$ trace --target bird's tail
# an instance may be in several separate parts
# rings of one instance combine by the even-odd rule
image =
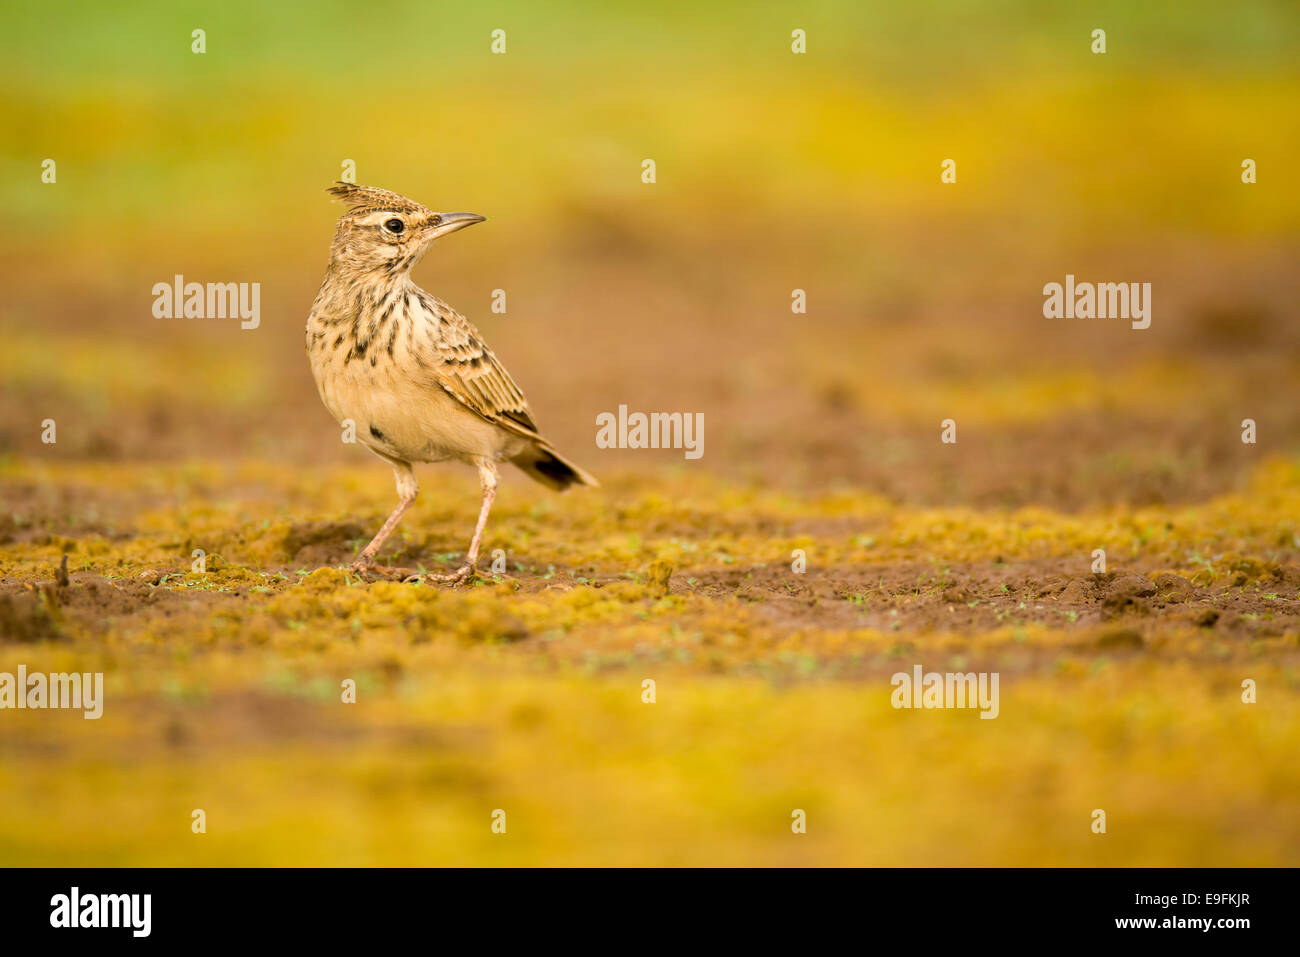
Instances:
[[[592,475],[564,458],[548,446],[538,444],[531,447],[510,460],[524,472],[537,481],[557,491],[562,491],[575,484],[598,487],[599,483]]]

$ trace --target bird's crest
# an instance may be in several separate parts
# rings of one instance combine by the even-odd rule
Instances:
[[[332,197],[348,206],[351,213],[359,213],[377,210],[410,211],[420,211],[426,209],[422,205],[396,193],[378,188],[351,184],[340,181],[326,190]]]

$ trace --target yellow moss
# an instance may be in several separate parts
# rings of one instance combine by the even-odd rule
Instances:
[[[25,714],[0,732],[26,741],[0,769],[0,863],[399,863],[1284,864],[1300,856],[1300,833],[1280,797],[1300,786],[1289,757],[1300,746],[1296,628],[1261,629],[1248,641],[1229,639],[1181,618],[1067,628],[1066,604],[1049,597],[1029,602],[1061,616],[983,626],[892,630],[888,611],[921,608],[964,579],[950,567],[1058,557],[1087,574],[1092,548],[1104,546],[1112,563],[1178,574],[1199,585],[1245,576],[1252,595],[1272,590],[1279,541],[1300,509],[1300,468],[1290,461],[1261,466],[1245,490],[1193,505],[1087,511],[910,508],[844,492],[800,497],[703,478],[671,478],[658,490],[615,476],[594,496],[503,501],[491,533],[513,543],[510,573],[464,588],[363,581],[341,567],[293,569],[289,535],[350,516],[364,525],[381,518],[392,493],[385,477],[344,470],[313,475],[272,468],[74,466],[50,472],[12,462],[0,466],[0,484],[35,481],[126,496],[135,488],[257,483],[259,498],[121,509],[126,538],[50,536],[0,545],[0,571],[17,582],[51,581],[66,552],[75,582],[58,600],[65,632],[56,639],[0,644],[0,669],[105,670],[111,697],[93,737]],[[1001,717],[892,710],[888,676],[919,662],[928,669],[1001,671]],[[428,562],[441,524],[463,525],[473,514],[455,486],[426,495],[404,546]],[[810,570],[849,581],[837,598],[805,596],[801,575],[760,584],[798,546],[810,551]],[[163,576],[146,603],[97,611],[80,576],[104,574],[131,595],[145,575]],[[1091,841],[1077,808],[1117,806],[1138,830],[1123,842]],[[197,805],[222,823],[199,845],[172,823]],[[789,809],[804,806],[815,825],[801,844],[788,837]],[[493,841],[484,822],[495,807],[508,809],[511,841]],[[840,617],[781,620],[788,602]],[[914,565],[921,571],[882,590],[872,584],[887,572]],[[1259,683],[1259,704],[1240,702],[1242,677]],[[207,572],[192,571],[192,548],[208,551]],[[643,679],[656,680],[656,704],[641,703]],[[357,704],[340,701],[344,679],[356,681]],[[870,610],[872,627],[855,626],[854,607]],[[94,828],[83,823],[89,794],[98,810]],[[834,534],[808,530],[833,517]]]

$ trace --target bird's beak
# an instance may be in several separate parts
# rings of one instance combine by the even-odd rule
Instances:
[[[486,217],[477,214],[466,212],[452,212],[440,214],[440,222],[436,225],[430,226],[425,235],[426,240],[432,240],[449,234],[476,223],[485,221]]]

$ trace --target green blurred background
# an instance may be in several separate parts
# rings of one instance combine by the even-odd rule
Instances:
[[[14,9],[3,43],[10,95],[3,103],[0,258],[4,279],[4,447],[45,454],[32,415],[65,421],[56,454],[81,457],[351,460],[315,397],[299,340],[338,211],[320,192],[353,159],[359,182],[395,189],[437,208],[481,211],[491,222],[441,245],[415,277],[479,324],[530,396],[544,429],[564,446],[592,448],[594,414],[618,407],[704,410],[712,428],[703,468],[792,485],[843,479],[922,501],[1025,500],[1013,477],[928,481],[939,418],[990,430],[981,442],[1031,475],[1036,488],[1062,481],[1042,469],[1097,473],[1099,501],[1200,493],[1234,478],[1195,479],[1230,452],[1242,416],[1270,417],[1259,441],[1268,452],[1295,448],[1300,419],[1271,383],[1296,371],[1295,264],[1299,200],[1290,167],[1297,145],[1297,13],[1290,3],[916,4],[265,4],[39,4]],[[1041,287],[1069,272],[1094,281],[1153,281],[1154,327],[1137,334],[1117,323],[1043,320]],[[263,327],[242,333],[230,323],[152,318],[150,287],[178,273],[200,281],[261,281]],[[1064,448],[1049,458],[1033,449],[1091,431],[1109,436],[1113,461],[1100,468]],[[614,467],[671,464],[676,455],[604,457]],[[808,291],[808,316],[789,313],[792,289]],[[1258,162],[1258,185],[1240,183],[1242,158]],[[40,183],[42,159],[58,161],[58,184]],[[488,312],[495,288],[507,290],[507,316]],[[940,162],[957,161],[958,184],[940,184]],[[807,30],[808,54],[790,52],[792,29]],[[1108,52],[1090,53],[1092,29],[1107,30]],[[506,30],[507,54],[490,53],[491,30]],[[192,29],[207,30],[207,53],[190,52]],[[658,183],[641,183],[642,159],[657,161]]]

